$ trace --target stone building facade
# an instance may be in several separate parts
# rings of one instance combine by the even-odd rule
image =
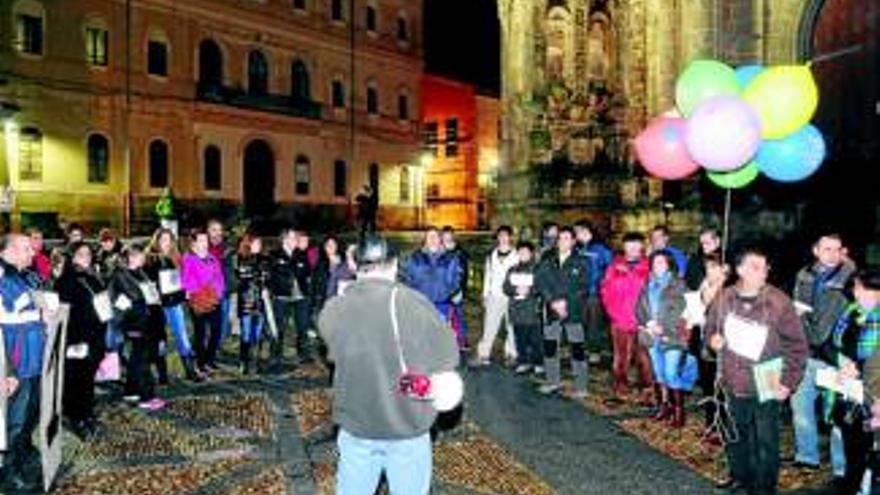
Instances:
[[[497,220],[533,222],[547,216],[592,216],[611,211],[610,222],[626,227],[643,224],[638,218],[669,218],[675,229],[693,231],[700,218],[688,210],[686,199],[697,183],[661,184],[640,175],[629,143],[651,118],[673,108],[675,79],[688,61],[697,58],[717,58],[734,65],[746,63],[782,64],[801,63],[841,49],[843,56],[812,65],[820,87],[822,103],[815,121],[829,138],[831,158],[837,162],[870,164],[879,158],[877,141],[880,92],[880,2],[857,0],[497,0],[502,36],[502,96],[503,132]],[[564,176],[549,188],[535,187],[543,175]],[[674,209],[660,212],[671,197]],[[873,219],[875,208],[865,207]]]
[[[324,229],[353,219],[352,199],[366,183],[379,189],[382,226],[410,227],[416,224],[425,199],[418,189],[421,146],[418,127],[422,67],[422,0],[70,0],[9,0],[0,5],[0,100],[3,110],[5,139],[0,140],[0,178],[15,197],[10,219],[14,225],[78,222],[144,231],[154,226],[153,204],[165,188],[171,188],[187,221],[209,216],[254,218],[268,222],[291,222]]]

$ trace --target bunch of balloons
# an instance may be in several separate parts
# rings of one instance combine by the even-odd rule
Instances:
[[[819,168],[825,157],[827,147],[820,131],[809,123],[818,107],[818,90],[809,66],[772,66],[746,65],[736,69],[716,60],[697,60],[690,63],[679,77],[676,87],[676,108],[656,118],[635,139],[635,148],[640,162],[651,175],[668,180],[682,179],[704,168],[712,182],[722,188],[731,189],[745,187],[761,174],[779,182],[795,182],[807,178]]]

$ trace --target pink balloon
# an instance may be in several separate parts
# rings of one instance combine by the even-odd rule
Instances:
[[[761,124],[757,113],[738,96],[716,96],[699,105],[689,119],[685,140],[687,148],[693,160],[697,162],[710,171],[723,172],[730,171],[740,168],[754,157],[761,142]]]
[[[699,170],[699,165],[692,160],[685,145],[687,119],[661,116],[652,121],[635,139],[635,149],[640,162],[649,174],[662,179],[675,180],[684,178]]]

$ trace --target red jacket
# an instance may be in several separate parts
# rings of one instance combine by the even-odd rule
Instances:
[[[638,325],[636,314],[636,306],[641,292],[649,276],[649,267],[647,258],[643,257],[632,266],[623,256],[617,256],[606,271],[605,276],[601,283],[600,290],[601,299],[609,318],[612,328],[629,333],[637,333]]]
[[[51,271],[51,261],[48,255],[43,251],[39,251],[34,253],[33,263],[33,267],[40,277],[43,282],[48,281]]]

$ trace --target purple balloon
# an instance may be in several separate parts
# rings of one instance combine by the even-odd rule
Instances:
[[[754,157],[761,142],[761,124],[757,113],[739,97],[731,96],[719,96],[710,99],[700,105],[689,118],[685,140],[689,152],[692,158],[708,170],[718,172],[726,172],[740,168]]]

